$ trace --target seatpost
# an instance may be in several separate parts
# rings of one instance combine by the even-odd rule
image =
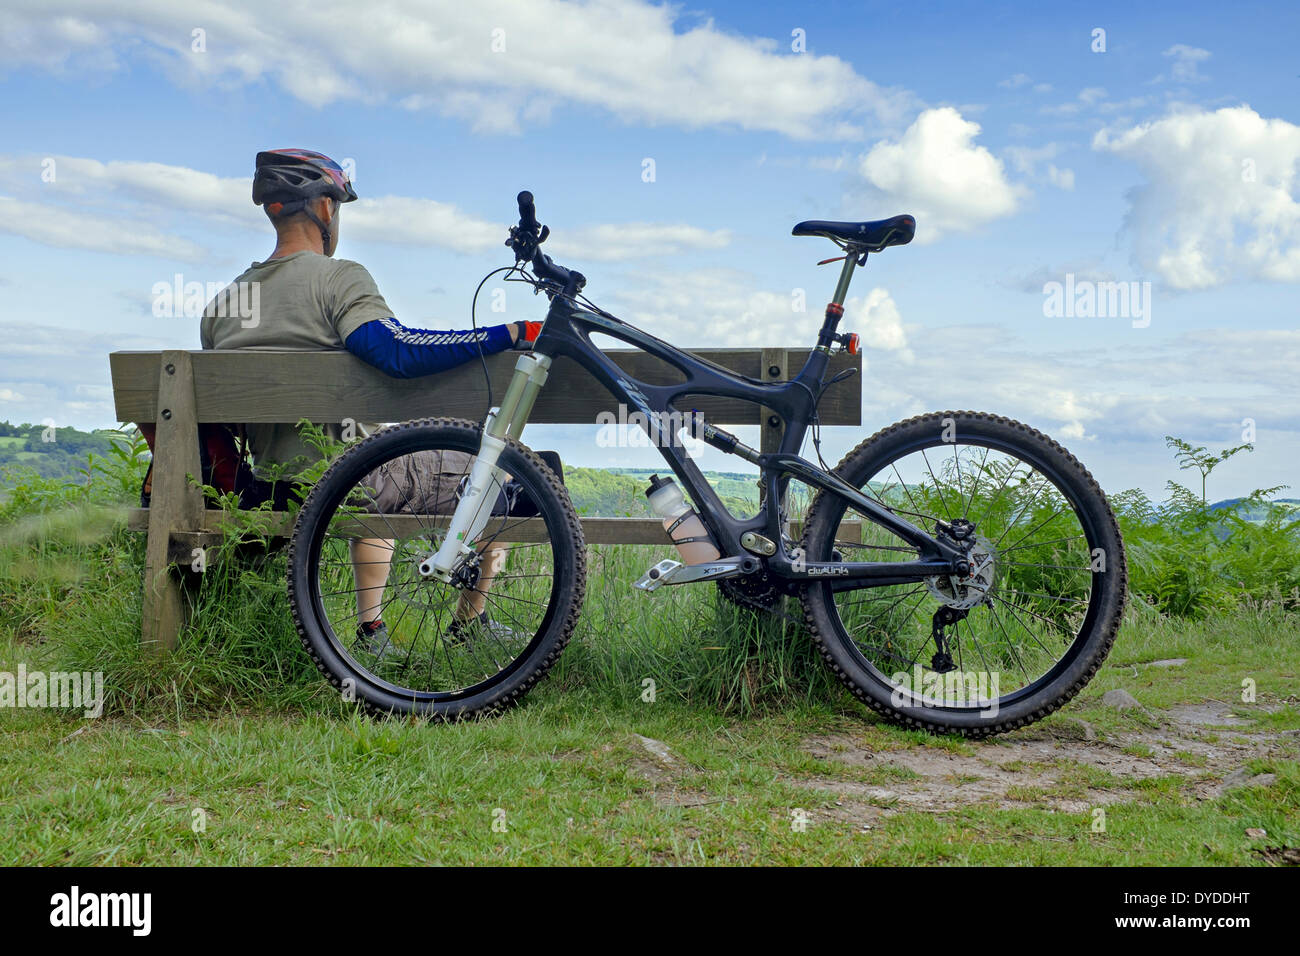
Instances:
[[[835,340],[835,335],[838,324],[843,315],[843,304],[847,294],[853,272],[858,260],[859,254],[852,246],[848,248],[832,301],[826,307],[824,322],[819,334],[817,349],[828,353]],[[865,261],[866,253],[861,253],[862,257]]]
[[[852,248],[846,256],[836,288],[832,302],[842,307],[845,298],[850,284],[852,274],[857,263],[858,255]],[[862,258],[865,259],[865,253]]]

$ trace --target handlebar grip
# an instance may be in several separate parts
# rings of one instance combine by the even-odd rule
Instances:
[[[520,225],[527,230],[534,230],[538,225],[535,211],[534,198],[530,191],[521,191],[517,197],[518,206],[520,214]]]

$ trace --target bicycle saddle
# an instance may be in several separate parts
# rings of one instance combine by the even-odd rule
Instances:
[[[841,242],[863,247],[870,252],[878,252],[889,246],[908,244],[915,234],[915,218],[909,215],[901,215],[882,220],[858,222],[840,222],[813,220],[798,223],[792,230],[793,236],[822,236]]]

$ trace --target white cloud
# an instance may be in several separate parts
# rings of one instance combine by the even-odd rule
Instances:
[[[894,358],[907,364],[911,363],[914,357],[907,345],[907,337],[897,305],[885,288],[875,287],[864,298],[852,297],[845,302],[845,316],[843,327],[848,331],[857,331],[860,335],[863,348],[897,353]]]
[[[435,200],[392,196],[360,200],[347,205],[341,214],[340,229],[351,239],[392,242],[402,244],[434,246],[465,253],[482,252],[503,245],[507,227],[465,213],[453,204]]]
[[[1080,108],[1078,102],[1067,102],[1062,104],[1051,106],[1044,106],[1040,108],[1040,113],[1047,115],[1058,115],[1062,116],[1075,114],[1079,112]]]
[[[1081,422],[1072,421],[1060,428],[1060,434],[1062,438],[1079,440],[1085,438],[1085,429]]]
[[[92,20],[73,16],[25,17],[16,9],[12,17],[7,10],[6,29],[0,33],[0,63],[9,66],[31,65],[60,73],[67,72],[69,58],[75,55],[81,67],[89,71],[107,72],[118,69],[120,64],[107,44],[109,33]]]
[[[895,207],[892,211],[912,213],[918,218],[917,241],[928,242],[950,232],[964,232],[1014,212],[1026,189],[1007,180],[1002,162],[982,146],[974,145],[981,126],[964,119],[956,109],[946,107],[923,111],[897,142],[881,141],[862,157],[859,167],[863,179]]]
[[[1113,112],[1123,109],[1135,108],[1149,102],[1149,97],[1135,97],[1123,102],[1108,101],[1109,92],[1103,87],[1087,87],[1079,91],[1075,100],[1056,105],[1040,107],[1040,112],[1046,115],[1071,116],[1080,113],[1086,108],[1095,108],[1101,112]]]
[[[636,272],[610,284],[611,291],[601,301],[618,316],[659,337],[693,347],[760,347],[777,345],[808,346],[815,339],[822,315],[809,305],[805,293],[802,312],[796,309],[799,299],[794,292],[756,288],[753,274],[729,268],[705,268],[678,272]]]
[[[64,202],[79,212],[92,208],[104,214],[130,212],[130,206],[148,206],[151,220],[171,219],[179,211],[219,221],[258,225],[266,221],[263,213],[251,203],[251,178],[221,177],[195,169],[146,161],[101,161],[85,157],[64,156],[0,155],[0,176],[16,191],[26,187],[26,200]]]
[[[1183,44],[1176,44],[1163,51],[1163,56],[1172,58],[1170,76],[1173,81],[1186,83],[1199,81],[1207,79],[1198,72],[1199,65],[1212,56],[1210,51]],[[1156,77],[1158,82],[1163,77]]]
[[[1149,105],[1155,101],[1155,97],[1147,96],[1135,96],[1124,100],[1100,102],[1097,107],[1099,113],[1108,114],[1118,113],[1123,111],[1136,110]]]
[[[1209,111],[1196,110],[1178,113],[1122,131],[1099,131],[1092,148],[1133,160],[1147,180],[1131,192],[1130,224],[1135,232],[1135,258],[1142,268],[1152,270],[1174,289],[1210,288],[1238,278],[1300,282],[1300,203],[1296,200],[1297,168],[1300,164],[1300,126],[1278,119],[1265,119],[1247,106]]]
[[[807,167],[814,170],[836,172],[844,168],[850,161],[849,157],[842,154],[837,156],[832,156],[810,157],[807,161]]]
[[[370,200],[361,199],[347,207],[342,224],[350,237],[366,240],[437,246],[461,252],[482,252],[502,247],[508,225],[471,216],[454,205],[433,200],[389,196]],[[549,254],[596,261],[624,261],[691,250],[719,249],[729,245],[732,236],[726,229],[710,230],[683,223],[630,222],[600,224],[567,228],[545,243],[542,250]]]
[[[251,181],[247,178],[225,178],[190,168],[147,161],[112,161],[105,163],[90,158],[58,156],[54,158],[56,176],[54,182],[47,184],[51,189],[83,194],[109,189],[118,190],[124,194],[179,208],[197,211],[240,206],[251,208]],[[5,158],[6,165],[12,164],[11,158]]]
[[[1068,191],[1073,190],[1075,182],[1074,171],[1068,168],[1059,168],[1053,164],[1048,164],[1047,171],[1048,180],[1055,186],[1061,189]]]
[[[145,255],[185,261],[199,261],[206,257],[206,251],[197,244],[177,236],[169,235],[142,221],[99,216],[72,209],[67,209],[0,196],[0,232],[11,233],[48,246],[130,255]]]
[[[24,199],[0,199],[0,231],[8,231],[47,245],[126,254],[147,254],[197,262],[205,256],[202,246],[142,220],[183,229],[196,219],[264,231],[269,228],[263,212],[251,203],[251,179],[226,178],[184,167],[137,161],[102,162],[84,157],[0,156],[0,180],[28,184]],[[417,197],[386,196],[362,198],[344,208],[342,226],[349,239],[438,247],[461,253],[478,253],[502,247],[508,224],[478,217],[451,203]],[[726,246],[732,238],[727,230],[710,230],[688,224],[635,222],[574,227],[552,245],[570,255],[603,261],[620,261],[687,250],[717,249]],[[54,181],[41,183],[42,159],[53,159]]]
[[[1012,146],[1005,149],[1004,153],[1015,170],[1022,175],[1031,176],[1035,174],[1038,164],[1046,160],[1055,158],[1061,150],[1060,144],[1052,142],[1039,147]]]
[[[351,0],[315,0],[310,4],[201,0],[180,5],[157,0],[126,5],[110,0],[60,0],[61,17],[50,16],[48,0],[8,0],[0,62],[56,69],[94,57],[101,72],[141,58],[158,59],[180,82],[240,84],[271,81],[309,106],[322,107],[346,100],[366,103],[388,101],[470,120],[479,131],[514,132],[569,104],[602,108],[624,121],[691,128],[717,126],[770,131],[797,138],[861,136],[864,121],[898,122],[915,103],[910,93],[878,86],[837,56],[793,53],[785,42],[722,30],[709,19],[688,21],[679,7],[636,0],[530,0],[526,4],[504,0],[372,0],[361,7]],[[207,31],[206,53],[191,52],[191,31],[198,25]]]
[[[567,230],[553,242],[546,242],[545,251],[579,259],[602,261],[621,261],[648,256],[669,254],[689,250],[721,249],[730,243],[731,235],[726,229],[710,230],[684,224],[633,223],[607,224]]]
[[[1027,74],[1021,73],[1017,73],[999,82],[997,86],[1005,88],[1014,89],[1030,83],[1031,79]]]

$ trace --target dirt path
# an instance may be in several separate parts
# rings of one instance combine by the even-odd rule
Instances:
[[[921,746],[899,750],[868,749],[850,733],[805,738],[803,748],[819,759],[863,770],[870,783],[843,779],[842,770],[837,776],[790,778],[792,784],[838,794],[835,808],[823,812],[829,817],[867,825],[884,815],[906,811],[939,812],[984,802],[1001,808],[1036,807],[1078,814],[1100,805],[1133,800],[1135,795],[1121,783],[1174,774],[1194,780],[1197,799],[1214,799],[1229,787],[1270,784],[1272,775],[1251,776],[1242,766],[1251,759],[1275,755],[1295,757],[1300,751],[1300,731],[1254,732],[1223,703],[1209,701],[1176,707],[1157,714],[1158,728],[1106,734],[1104,741],[1082,720],[1043,725],[987,741],[958,744],[956,748]]]

